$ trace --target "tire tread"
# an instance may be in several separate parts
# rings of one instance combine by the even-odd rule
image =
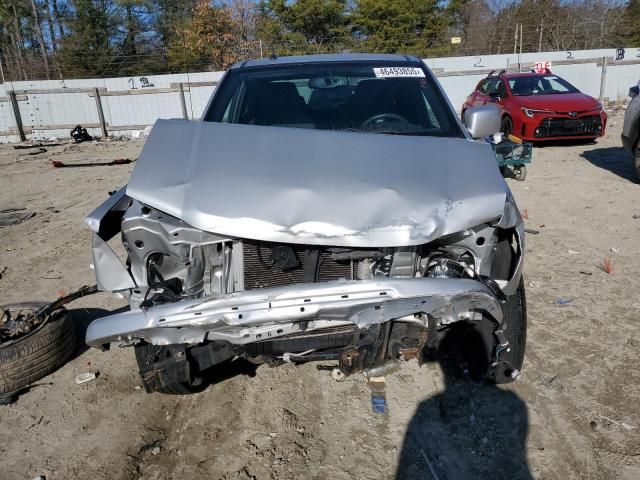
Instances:
[[[25,387],[51,373],[64,364],[70,357],[75,349],[76,343],[76,336],[73,322],[67,311],[63,310],[39,329],[29,335],[19,339],[10,344],[0,345],[0,394],[7,394],[15,392]]]

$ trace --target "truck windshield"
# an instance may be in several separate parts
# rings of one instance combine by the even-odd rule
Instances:
[[[242,124],[383,133],[405,135],[422,135],[452,137],[464,137],[457,120],[430,72],[416,64],[360,63],[326,63],[251,68],[231,70],[222,82],[209,110],[204,117],[204,121]]]

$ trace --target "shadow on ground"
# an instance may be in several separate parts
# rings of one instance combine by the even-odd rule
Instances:
[[[85,342],[85,337],[87,329],[90,323],[95,320],[102,317],[123,312],[129,310],[129,306],[125,306],[112,311],[96,308],[83,308],[67,309],[74,322],[76,329],[76,348],[73,355],[69,360],[70,361],[74,358],[76,358],[89,349]]]
[[[455,356],[445,349],[438,358],[444,375],[446,387],[444,391],[422,402],[418,407],[408,427],[403,444],[395,480],[434,478],[442,480],[492,479],[533,480],[526,459],[526,442],[528,426],[528,412],[525,404],[514,392],[489,384],[474,383],[465,377]]]
[[[597,148],[585,151],[580,155],[595,166],[609,171],[622,178],[637,183],[637,180],[633,166],[631,155],[621,147],[608,147],[604,148]]]

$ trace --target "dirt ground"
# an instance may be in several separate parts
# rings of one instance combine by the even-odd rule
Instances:
[[[242,364],[201,394],[179,397],[146,394],[140,387],[132,349],[114,349],[104,353],[79,345],[75,359],[25,392],[13,405],[0,407],[0,479],[30,479],[43,474],[48,479],[93,478],[126,479],[366,479],[399,478],[442,479],[500,478],[521,479],[640,479],[640,375],[637,364],[640,353],[640,185],[634,180],[630,159],[620,147],[621,114],[611,114],[608,134],[596,144],[537,147],[527,181],[508,180],[521,210],[527,214],[526,227],[540,233],[527,235],[525,278],[528,299],[529,331],[523,378],[507,387],[481,386],[454,378],[440,364],[409,364],[386,378],[387,415],[373,414],[370,389],[360,373],[338,384],[321,364],[250,369]],[[71,162],[136,158],[143,142],[130,140],[58,146],[33,156],[6,145],[0,147],[0,210],[18,206],[36,214],[21,224],[0,229],[0,303],[50,298],[94,282],[90,264],[90,234],[82,219],[111,192],[125,183],[132,166],[53,169],[49,160]],[[109,294],[98,294],[70,305],[81,331],[89,320],[125,305]],[[76,385],[76,374],[99,370],[98,380]],[[609,275],[598,267],[608,257],[614,270]],[[557,299],[572,299],[565,307],[553,304]]]

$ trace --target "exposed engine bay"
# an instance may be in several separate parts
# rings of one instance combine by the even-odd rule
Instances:
[[[97,321],[90,326],[86,338],[91,345],[106,346],[111,342],[127,345],[150,344],[167,346],[191,363],[184,371],[185,380],[194,373],[238,356],[260,363],[300,362],[335,359],[344,374],[382,365],[390,360],[423,358],[429,348],[436,348],[440,332],[456,322],[478,323],[485,329],[489,364],[500,365],[500,351],[509,347],[502,331],[505,327],[501,303],[519,280],[521,265],[521,234],[505,215],[492,224],[485,224],[417,246],[386,248],[356,248],[277,243],[217,236],[194,228],[182,221],[127,197],[123,188],[109,199],[111,209],[94,227],[94,264],[100,289],[118,290],[129,297],[132,311],[111,316],[108,323]],[[104,240],[119,228],[128,256],[126,265],[114,266],[114,253]],[[163,366],[154,361],[142,375],[148,390],[161,389],[163,382]],[[496,276],[494,262],[505,254],[509,264],[506,275]],[[501,374],[517,375],[517,371],[503,364]]]

